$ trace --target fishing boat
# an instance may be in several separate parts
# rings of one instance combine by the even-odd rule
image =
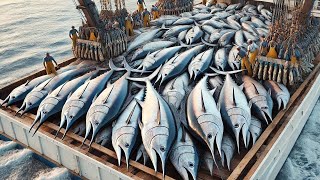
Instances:
[[[65,133],[64,139],[61,138],[66,130],[59,127],[60,115],[52,115],[39,129],[37,133],[29,133],[29,130],[36,118],[36,111],[30,111],[21,116],[15,116],[19,109],[19,103],[5,107],[1,107],[0,112],[0,131],[2,135],[32,150],[44,158],[54,163],[58,166],[62,166],[67,168],[74,173],[85,179],[181,179],[181,177],[177,172],[171,163],[168,163],[165,176],[160,172],[155,172],[151,163],[144,163],[130,159],[127,167],[125,158],[121,159],[121,165],[119,165],[116,152],[108,146],[103,146],[97,143],[93,142],[90,147],[86,146],[82,146],[84,137],[72,132]],[[286,108],[277,113],[250,149],[240,146],[240,154],[236,153],[231,162],[230,170],[226,167],[214,168],[212,174],[203,168],[199,168],[197,179],[275,179],[307,121],[316,102],[320,96],[320,53],[311,61],[314,66],[310,72],[304,77],[303,81],[294,86],[286,85],[295,90],[291,90],[291,96]],[[93,41],[85,37],[79,39],[75,52],[82,48],[95,49],[98,55],[85,56],[81,53],[75,53],[75,57],[62,62],[59,67],[69,67],[72,63],[92,60],[99,61],[104,65],[112,57],[116,60],[118,55],[125,53],[127,49],[127,45],[134,40],[123,35],[119,28],[106,29],[98,25],[99,23],[95,18],[97,17],[91,1],[79,0],[79,7],[85,15],[87,20],[89,32],[95,33],[99,36],[104,36],[109,37],[108,33],[115,33],[119,35],[117,40],[108,44],[109,41]],[[0,89],[0,105],[4,102],[6,97],[16,88],[35,78],[45,75],[46,71],[42,70],[18,80]],[[280,64],[283,59],[272,59],[262,56],[257,56],[261,61],[276,62]],[[116,52],[111,50],[120,46],[125,47]],[[124,8],[119,6],[120,10]]]

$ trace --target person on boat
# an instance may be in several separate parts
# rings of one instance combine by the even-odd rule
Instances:
[[[248,47],[247,52],[250,64],[253,65],[255,64],[256,58],[258,54],[259,50],[259,48],[255,42],[254,42],[250,39],[246,42],[248,43]]]
[[[95,34],[94,29],[90,29],[90,33],[89,40],[92,41],[97,41],[97,38]]]
[[[138,12],[141,13],[143,12],[144,6],[145,5],[146,6],[145,2],[143,1],[145,0],[138,0],[137,2],[138,8]]]
[[[248,57],[246,51],[239,46],[237,47],[238,53],[236,59],[242,58],[241,59],[241,69],[246,69],[248,74],[250,76],[252,76],[252,68],[250,63],[248,59]],[[243,75],[244,73],[245,75],[246,71],[242,71]]]
[[[56,71],[55,67],[53,63],[53,61],[58,69],[59,67],[57,63],[53,57],[49,55],[51,54],[47,53],[46,54],[46,55],[43,60],[43,64],[45,68],[47,74],[57,74]]]
[[[125,28],[127,36],[132,36],[134,35],[133,28],[133,23],[134,25],[133,20],[133,19],[131,15],[132,14],[128,14],[128,15],[125,19]]]
[[[268,43],[266,38],[265,35],[262,35],[260,39],[261,42],[260,47],[260,53],[262,56],[266,56],[268,52]]]
[[[153,5],[152,4],[151,13],[152,15],[154,20],[159,18],[160,16],[159,10],[157,6]]]
[[[271,41],[269,43],[269,52],[267,53],[267,57],[273,58],[277,58],[278,56],[276,49],[276,45],[277,45],[276,41],[276,37],[274,36],[273,36]]]
[[[143,19],[143,23],[144,27],[149,27],[150,25],[150,12],[146,9],[148,8],[145,8],[142,14]]]
[[[292,45],[291,55],[290,60],[292,64],[296,64],[298,60],[299,61],[301,57],[302,56],[300,51],[298,47],[297,47],[295,43]]]
[[[77,29],[76,30],[74,26],[72,26],[70,31],[69,32],[69,36],[72,41],[72,45],[73,51],[75,49],[77,40],[79,36],[79,33]]]

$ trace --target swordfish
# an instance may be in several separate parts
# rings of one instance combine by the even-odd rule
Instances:
[[[44,99],[39,106],[36,117],[33,123],[30,128],[30,131],[35,125],[39,120],[39,124],[34,133],[38,132],[37,131],[44,122],[51,116],[56,113],[60,111],[65,103],[68,97],[70,97],[73,92],[87,80],[96,75],[97,75],[98,71],[98,70],[91,72],[67,82],[61,85],[57,88]]]
[[[22,105],[18,111],[17,112],[18,114],[21,110],[22,111],[21,115],[30,110],[39,106],[42,100],[52,91],[67,81],[68,81],[79,75],[89,71],[92,68],[82,68],[80,69],[76,69],[65,72],[55,76],[45,81],[36,87],[29,93],[27,95]]]

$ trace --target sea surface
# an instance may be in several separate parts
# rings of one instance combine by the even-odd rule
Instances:
[[[47,51],[59,62],[72,57],[71,48],[71,42],[68,36],[71,25],[78,27],[81,23],[81,17],[72,0],[0,0],[0,88],[20,78],[30,74],[43,68],[42,59]],[[320,179],[320,102],[318,101],[317,105],[313,111],[310,118],[277,178],[278,180],[295,179]],[[30,150],[10,148],[15,146],[14,142],[6,142],[0,141],[0,175],[1,179],[20,179],[24,178],[33,179],[43,179],[47,178],[56,179],[66,179],[70,178],[69,174],[65,168],[52,168],[40,161],[33,158],[33,154]],[[136,7],[136,0],[130,0],[126,2],[127,9],[132,12]],[[150,7],[155,1],[146,0],[147,6]],[[99,0],[94,1],[98,4]]]

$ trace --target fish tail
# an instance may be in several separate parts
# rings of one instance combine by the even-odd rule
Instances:
[[[227,72],[221,71],[213,67],[210,67],[212,70],[218,74],[223,75],[231,74],[235,74],[244,71],[242,70],[229,71]]]

